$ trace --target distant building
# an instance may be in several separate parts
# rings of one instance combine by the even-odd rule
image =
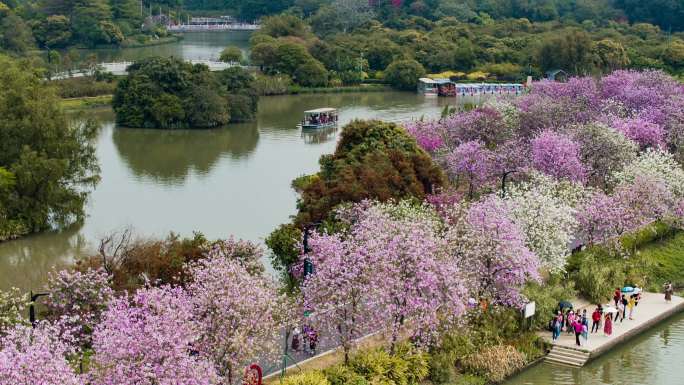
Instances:
[[[554,69],[556,70],[547,71],[546,74],[546,79],[549,80],[561,82],[565,82],[567,81],[569,76],[567,72],[561,69]]]

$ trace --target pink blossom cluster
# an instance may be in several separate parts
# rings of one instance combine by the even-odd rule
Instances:
[[[532,163],[533,167],[541,172],[559,179],[565,179],[576,182],[583,182],[586,178],[586,168],[582,163],[580,156],[580,146],[568,135],[551,131],[545,131],[531,141],[531,149]]]
[[[50,273],[46,289],[48,296],[44,303],[47,309],[47,318],[61,327],[62,338],[71,340],[80,347],[87,348],[91,346],[91,335],[95,327],[100,322],[103,312],[107,309],[109,302],[114,298],[114,293],[110,286],[111,276],[103,269],[90,269],[84,272],[76,270],[63,270]]]
[[[0,382],[4,385],[51,384],[70,385],[82,385],[86,384],[85,378],[77,374],[67,360],[67,356],[74,353],[73,349],[59,338],[60,330],[56,327],[47,322],[39,322],[35,327],[20,325],[8,331],[0,340]]]

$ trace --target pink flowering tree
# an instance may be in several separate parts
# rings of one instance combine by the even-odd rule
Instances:
[[[531,151],[533,167],[546,174],[559,179],[565,179],[577,182],[583,182],[586,177],[586,170],[580,159],[580,149],[579,145],[566,135],[550,131],[545,131],[531,141]]]
[[[590,244],[605,242],[609,237],[622,234],[625,230],[625,219],[626,213],[623,212],[623,207],[616,204],[613,198],[601,191],[595,191],[588,199],[579,206],[576,212],[576,216],[579,226],[580,235]]]
[[[189,385],[207,385],[221,383],[210,360],[193,353],[197,346],[200,334],[200,327],[194,319],[193,304],[187,293],[181,288],[175,288],[165,287],[140,289],[135,293],[130,301],[124,297],[114,300],[93,334],[93,347],[95,352],[90,366],[89,383],[95,385],[182,384]]]
[[[38,323],[35,327],[20,325],[7,330],[7,334],[0,338],[0,383],[10,385],[49,384],[72,385],[82,385],[86,383],[82,377],[76,374],[72,366],[66,358],[74,352],[71,347],[59,338],[60,330],[47,322],[43,321]]]
[[[520,291],[523,285],[530,280],[538,280],[539,258],[525,246],[525,236],[513,219],[506,202],[495,196],[490,196],[485,199],[472,205],[462,219],[461,223],[450,227],[449,234],[452,251],[458,263],[459,268],[472,296],[496,305],[517,306],[521,305],[523,299]]]
[[[617,131],[622,132],[625,136],[639,144],[642,150],[650,147],[653,148],[664,148],[665,144],[665,136],[666,134],[662,126],[639,117],[635,118],[627,119],[617,119],[611,124]]]
[[[456,180],[456,184],[463,180],[468,184],[468,197],[472,199],[476,191],[483,187],[488,181],[492,174],[493,162],[493,155],[491,151],[485,148],[483,143],[478,141],[470,141],[460,145],[445,158],[449,174]]]
[[[313,234],[309,240],[311,251],[307,256],[315,267],[315,274],[308,275],[301,287],[304,308],[314,313],[308,322],[312,322],[317,330],[325,330],[332,333],[344,352],[345,362],[349,361],[349,354],[353,346],[353,341],[381,323],[383,317],[376,299],[379,289],[373,281],[373,256],[365,252],[364,245],[353,239],[344,239],[339,235],[327,235]]]
[[[348,231],[338,235],[319,235],[314,237],[312,251],[308,256],[316,267],[315,274],[309,276],[302,287],[305,304],[319,313],[317,318],[335,332],[347,354],[353,339],[363,332],[372,331],[384,323],[390,332],[393,345],[401,329],[409,332],[422,343],[429,344],[437,341],[437,331],[454,323],[463,310],[464,292],[455,263],[450,261],[439,229],[442,224],[435,211],[428,206],[416,206],[408,202],[382,204],[363,202],[342,215],[351,226]]]
[[[47,319],[57,323],[62,327],[62,337],[70,340],[80,347],[87,348],[91,347],[91,336],[95,327],[101,320],[103,313],[114,296],[114,293],[110,286],[112,277],[103,269],[90,269],[86,271],[64,270],[50,273],[46,287],[48,295],[45,301],[47,312]]]
[[[419,146],[432,154],[445,147],[447,141],[444,126],[433,120],[420,120],[406,123],[405,126],[406,130],[415,138]]]
[[[218,374],[231,384],[241,375],[245,366],[258,360],[269,360],[275,358],[280,348],[280,341],[282,329],[288,317],[289,308],[285,297],[279,293],[278,288],[273,281],[260,274],[253,275],[238,261],[220,256],[210,256],[189,266],[188,271],[192,279],[187,288],[194,306],[196,319],[199,323],[200,336],[196,346],[200,354],[213,362]]]

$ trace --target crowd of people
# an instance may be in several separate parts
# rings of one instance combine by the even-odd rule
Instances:
[[[620,288],[616,288],[612,296],[614,306],[598,304],[589,318],[585,309],[575,312],[572,305],[566,302],[560,303],[557,312],[549,323],[552,334],[552,339],[554,343],[559,339],[563,331],[575,335],[575,342],[577,346],[588,346],[590,334],[600,333],[602,328],[605,336],[612,335],[614,323],[622,323],[625,319],[634,320],[636,316],[636,310],[642,297],[642,289],[637,286],[624,294]],[[674,290],[672,282],[667,282],[664,286],[664,296],[666,303],[671,303]],[[591,318],[591,327],[588,325]]]
[[[550,328],[552,332],[552,339],[554,343],[559,339],[563,331],[569,334],[575,333],[575,342],[577,346],[588,346],[590,334],[600,333],[602,328],[604,336],[610,336],[613,331],[613,325],[618,322],[622,323],[625,319],[634,320],[636,316],[636,310],[642,297],[642,291],[640,287],[636,287],[624,294],[620,288],[616,288],[613,294],[613,303],[606,305],[598,304],[589,317],[586,309],[576,312],[569,303],[560,303],[556,314],[550,322]],[[666,302],[671,303],[673,291],[672,283],[667,283],[664,287]]]

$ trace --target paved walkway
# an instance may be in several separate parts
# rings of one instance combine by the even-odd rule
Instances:
[[[600,354],[612,346],[626,340],[639,333],[649,328],[654,324],[678,311],[684,310],[684,297],[673,296],[671,303],[666,303],[664,299],[664,295],[660,293],[655,293],[643,292],[641,300],[635,310],[633,316],[633,320],[625,318],[623,322],[618,321],[613,323],[613,330],[611,336],[605,336],[603,332],[603,325],[602,323],[599,333],[589,333],[588,344],[581,347],[575,346],[575,335],[562,332],[561,336],[555,344],[570,348],[580,349],[591,353],[592,358]],[[552,343],[551,332],[544,332],[543,337],[548,341]],[[595,306],[589,304],[587,308],[588,317],[590,318]],[[580,313],[582,308],[578,306]]]

